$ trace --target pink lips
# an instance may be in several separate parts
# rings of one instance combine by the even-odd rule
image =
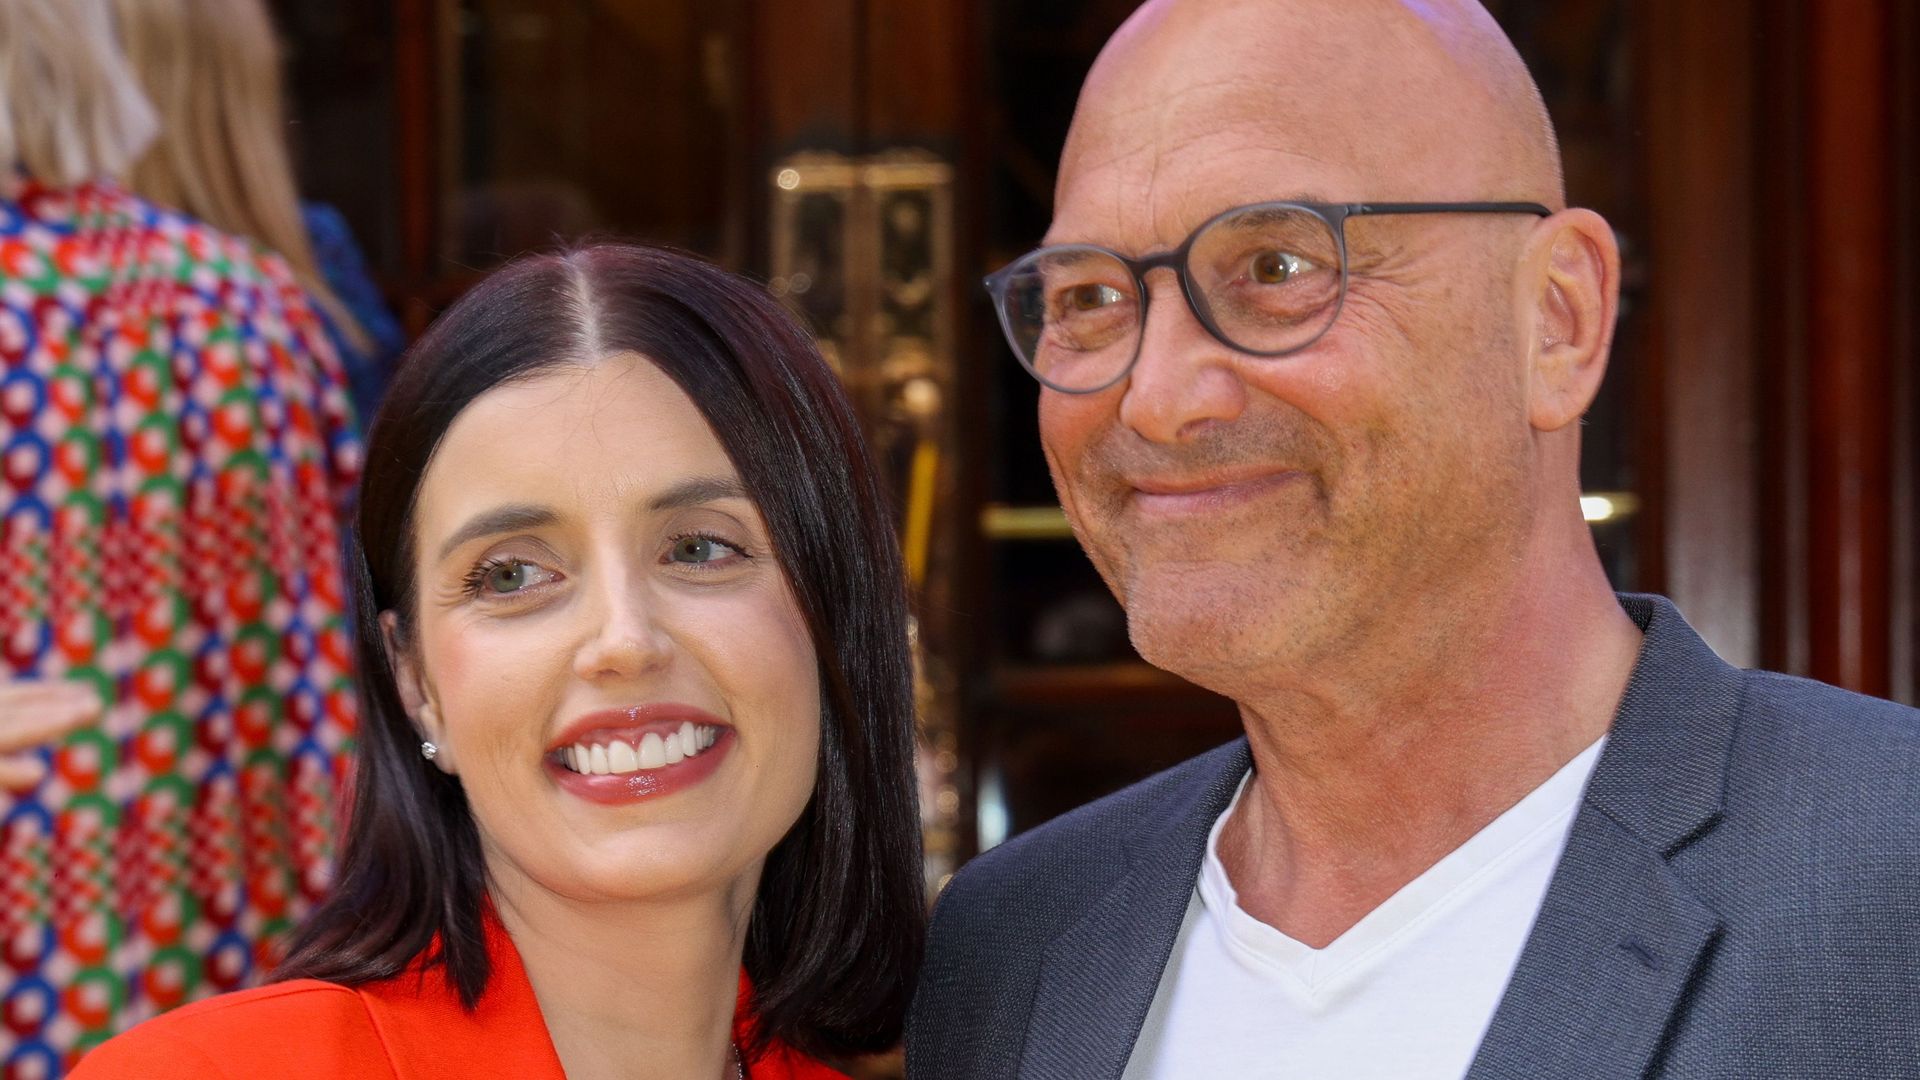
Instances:
[[[623,709],[597,711],[572,722],[550,743],[544,764],[549,775],[562,790],[596,803],[618,805],[662,797],[698,784],[716,771],[736,740],[735,730],[711,714],[691,706],[676,704],[649,704]],[[663,738],[686,724],[718,730],[713,742],[695,754],[661,766],[614,774],[588,774],[576,771],[562,762],[567,747],[577,744],[610,744],[617,741],[637,747],[649,734]]]
[[[1290,484],[1307,480],[1308,473],[1290,470],[1207,477],[1175,478],[1138,478],[1131,481],[1134,505],[1145,514],[1156,517],[1173,517],[1229,510],[1267,495]]]

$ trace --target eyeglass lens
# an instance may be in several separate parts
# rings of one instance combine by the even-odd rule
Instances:
[[[1339,242],[1326,218],[1303,208],[1270,204],[1240,209],[1210,222],[1191,240],[1185,266],[1196,314],[1230,345],[1245,352],[1272,355],[1304,347],[1324,332],[1338,309],[1343,275]],[[1114,382],[1125,373],[1136,353],[1147,305],[1130,266],[1112,254],[1095,247],[1063,246],[1036,251],[1007,270],[1001,293],[1001,318],[1020,360],[1046,384],[1068,391],[1095,390]]]

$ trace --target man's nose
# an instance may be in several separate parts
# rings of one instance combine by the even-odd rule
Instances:
[[[1158,269],[1148,274],[1148,294],[1138,353],[1123,390],[1119,419],[1142,437],[1156,443],[1179,443],[1197,436],[1209,423],[1233,421],[1246,406],[1246,388],[1239,375],[1232,350],[1209,333],[1189,306],[1172,271]]]
[[[659,598],[653,595],[642,580],[627,574],[604,575],[592,588],[592,601],[585,606],[586,633],[576,652],[574,667],[577,677],[590,681],[636,677],[666,667],[673,650],[672,638],[662,620]]]

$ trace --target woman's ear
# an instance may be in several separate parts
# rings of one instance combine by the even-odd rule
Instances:
[[[420,671],[417,656],[401,632],[395,611],[381,612],[379,619],[383,640],[401,703],[421,740],[423,756],[436,767],[451,776],[456,772],[443,723]]]

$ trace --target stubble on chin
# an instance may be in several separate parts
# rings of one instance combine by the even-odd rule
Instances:
[[[1058,462],[1054,462],[1056,484],[1083,549],[1127,612],[1132,645],[1148,663],[1225,693],[1238,673],[1285,658],[1297,645],[1302,616],[1310,621],[1324,614],[1310,586],[1328,548],[1333,511],[1331,486],[1340,471],[1340,456],[1330,435],[1299,416],[1262,422],[1248,418],[1178,447],[1158,446],[1112,430],[1087,444],[1070,483],[1062,484]],[[1302,473],[1302,486],[1232,511],[1175,522],[1143,520],[1133,505],[1132,477],[1203,474],[1274,467]],[[1296,611],[1303,599],[1313,611]]]

